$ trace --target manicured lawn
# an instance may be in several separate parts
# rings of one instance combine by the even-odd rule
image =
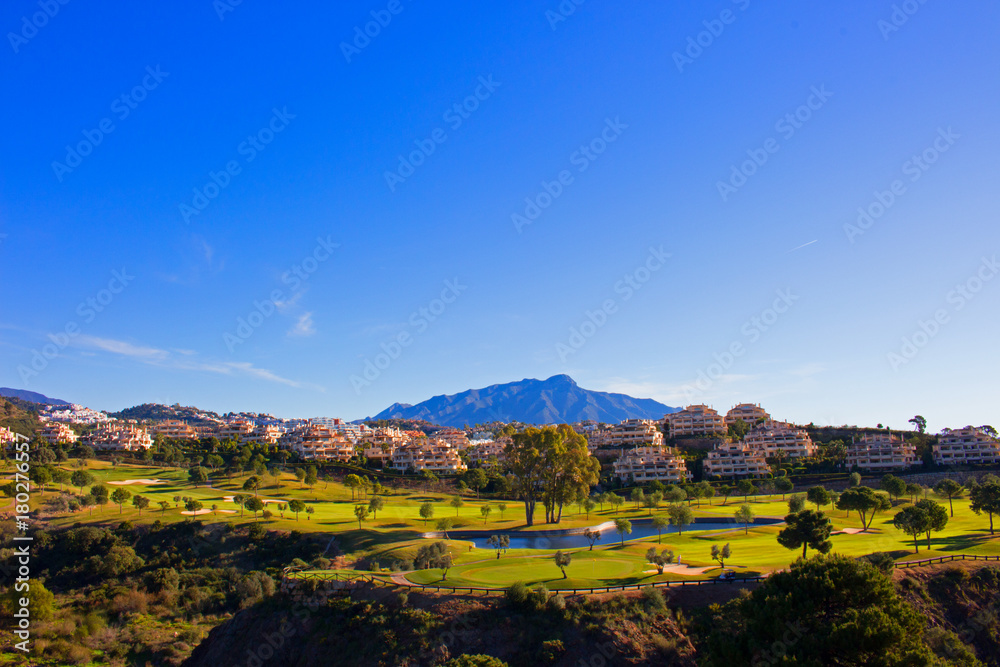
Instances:
[[[709,558],[712,545],[729,543],[734,555],[725,565],[741,574],[756,574],[784,568],[802,552],[786,550],[775,541],[781,526],[752,527],[748,532],[736,525],[732,530],[664,535],[659,546],[656,537],[620,543],[617,533],[608,530],[593,551],[575,548],[565,581],[552,559],[552,550],[510,550],[498,560],[492,550],[472,548],[470,541],[446,540],[455,563],[444,583],[439,569],[408,574],[414,583],[502,587],[517,581],[557,588],[606,586],[685,578],[681,573],[645,574],[654,568],[645,562],[645,551],[651,546],[672,549],[686,564],[717,569],[689,575],[697,579],[718,575],[718,564]],[[451,517],[454,530],[549,530],[594,526],[618,518],[647,519],[650,511],[628,502],[615,512],[608,506],[585,515],[575,507],[566,507],[559,525],[539,523],[529,529],[525,527],[523,504],[509,499],[502,520],[495,501],[466,496],[457,510],[448,504],[454,494],[422,491],[401,491],[383,496],[385,508],[359,525],[354,515],[355,505],[368,499],[352,501],[351,490],[340,484],[319,482],[314,488],[304,487],[290,474],[284,474],[276,488],[268,477],[258,497],[286,502],[298,498],[314,509],[314,515],[285,513],[282,518],[272,502],[267,506],[275,515],[267,521],[257,517],[270,530],[335,533],[339,548],[353,558],[370,555],[384,563],[394,559],[413,559],[420,546],[430,543],[420,535],[435,530],[436,519]],[[128,502],[121,511],[112,502],[103,508],[62,514],[47,520],[54,527],[93,522],[112,526],[125,519],[137,523],[189,521],[175,495],[199,500],[206,509],[231,510],[198,516],[205,523],[227,522],[245,524],[255,520],[249,511],[241,517],[237,506],[224,498],[241,492],[246,476],[212,481],[213,486],[194,486],[183,469],[109,464],[91,461],[88,468],[102,482],[144,478],[164,480],[164,484],[118,486],[151,499],[150,507],[141,514]],[[955,514],[944,531],[932,534],[932,550],[926,550],[926,539],[920,539],[920,554],[914,554],[913,540],[891,526],[892,517],[908,500],[877,516],[869,533],[832,535],[835,552],[858,556],[882,550],[904,561],[958,553],[1000,555],[1000,532],[992,538],[988,533],[988,518],[970,512],[967,499],[955,499]],[[692,503],[696,517],[730,519],[745,499],[733,496]],[[749,497],[748,501],[757,517],[784,517],[788,502],[777,495]],[[861,528],[859,518],[828,506],[823,508],[836,530]],[[434,518],[425,523],[418,515],[424,501],[434,504]],[[479,508],[488,501],[494,509],[487,522],[483,520]],[[44,496],[34,491],[35,504],[53,495],[56,485],[50,484]],[[76,470],[75,460],[61,465],[68,471]],[[157,503],[162,500],[170,505],[164,512]],[[539,522],[543,515],[540,508],[535,515]],[[664,514],[663,506],[653,514]]]

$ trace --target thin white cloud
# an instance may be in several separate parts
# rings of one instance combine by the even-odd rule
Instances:
[[[176,350],[180,355],[173,355],[170,351],[137,345],[124,341],[83,335],[76,338],[73,345],[83,349],[85,354],[90,350],[97,350],[136,360],[149,365],[176,370],[196,372],[205,372],[231,376],[244,376],[281,384],[295,388],[307,388],[325,392],[323,387],[286,378],[267,369],[256,367],[250,362],[219,361],[198,359],[196,352],[189,350]]]
[[[310,311],[302,314],[297,321],[291,330],[287,331],[289,336],[300,337],[308,337],[314,335],[316,332],[315,326],[312,317],[313,313]]]

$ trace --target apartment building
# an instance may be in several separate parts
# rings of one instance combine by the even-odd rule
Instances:
[[[681,457],[671,448],[660,446],[646,446],[635,448],[624,453],[613,464],[614,474],[625,482],[631,480],[638,484],[650,482],[657,480],[663,482],[683,482],[689,479],[692,475],[687,469],[685,460]]]
[[[510,441],[509,437],[498,440],[471,441],[468,451],[468,457],[470,462],[482,466],[492,461],[502,461],[504,456],[504,448]]]
[[[988,434],[973,426],[967,426],[961,429],[945,429],[939,436],[938,443],[933,446],[933,454],[935,462],[939,465],[990,464],[1000,463],[1000,442]]]
[[[743,403],[735,406],[727,412],[724,420],[727,427],[732,425],[741,420],[748,425],[752,427],[760,420],[767,421],[771,421],[771,415],[758,404]]]
[[[166,438],[190,440],[198,439],[200,435],[199,431],[185,422],[177,420],[167,420],[153,424],[151,431],[154,437],[160,435]]]
[[[6,427],[0,426],[0,446],[5,445],[12,443],[16,441],[16,436],[13,431]]]
[[[341,433],[327,426],[312,424],[295,429],[285,434],[279,442],[280,446],[287,448],[300,456],[303,460],[334,460],[346,462],[355,455],[355,445]]]
[[[763,450],[757,449],[742,443],[725,443],[708,453],[707,457],[703,462],[703,469],[706,475],[710,476],[731,477],[754,477],[767,475],[770,469],[766,462]]]
[[[377,427],[373,429],[367,429],[358,442],[364,446],[364,456],[368,459],[391,461],[396,449],[408,443],[411,439],[396,427]]]
[[[285,434],[285,429],[275,424],[263,424],[255,427],[248,436],[244,437],[246,442],[258,444],[277,444]]]
[[[108,422],[100,424],[90,433],[81,438],[81,442],[96,450],[119,451],[143,451],[149,449],[152,445],[152,437],[147,429],[134,424],[119,422]]]
[[[641,446],[659,447],[664,444],[663,435],[656,421],[643,419],[629,419],[621,422],[617,425],[605,429],[593,430],[586,434],[589,449],[622,447],[631,448]]]
[[[242,419],[237,419],[220,425],[217,430],[219,440],[232,440],[238,442],[246,441],[253,433],[255,426],[249,421]]]
[[[705,437],[720,433],[725,433],[727,429],[724,418],[715,410],[705,405],[691,405],[678,412],[666,415],[663,419],[670,437]]]
[[[428,470],[437,473],[457,473],[467,469],[458,454],[458,449],[448,442],[443,440],[427,438],[423,438],[411,442],[397,449],[394,453],[392,459],[392,468],[401,471],[406,471],[410,469],[417,471]]]
[[[454,428],[446,428],[433,433],[431,437],[447,442],[459,450],[463,450],[469,447],[469,441],[464,431]]]
[[[770,421],[759,425],[751,430],[745,437],[743,443],[752,448],[762,450],[766,457],[785,456],[789,458],[796,458],[816,455],[818,447],[811,439],[806,431],[788,423],[774,421]]]
[[[849,469],[856,467],[862,470],[876,471],[881,470],[904,469],[917,464],[916,450],[915,446],[908,444],[898,437],[887,434],[866,434],[862,439],[853,442],[847,447],[846,464]]]
[[[58,422],[48,422],[42,428],[39,434],[50,444],[72,444],[77,442],[78,438],[77,434],[66,423]]]

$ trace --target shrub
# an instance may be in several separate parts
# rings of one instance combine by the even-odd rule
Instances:
[[[880,571],[887,576],[891,574],[895,566],[895,562],[893,558],[889,553],[883,552],[876,552],[862,557],[862,559],[870,563]]]
[[[331,563],[330,559],[323,557],[318,557],[313,560],[311,564],[313,568],[317,569],[324,570],[330,569]]]
[[[651,586],[647,586],[642,589],[642,599],[649,610],[660,611],[666,609],[666,604],[662,592],[658,589]]]
[[[541,655],[542,660],[546,662],[556,662],[565,652],[565,647],[562,641],[557,639],[558,640],[550,640],[542,642]]]
[[[563,595],[557,593],[557,594],[548,599],[548,606],[550,610],[557,611],[561,611],[565,610],[566,606],[566,601]]]
[[[549,597],[549,590],[543,585],[538,585],[530,595],[535,607],[538,608],[542,608],[547,604]]]
[[[522,606],[527,602],[529,594],[529,590],[525,584],[519,581],[509,586],[505,592],[505,598],[512,606]]]
[[[148,608],[148,597],[146,593],[136,590],[132,590],[116,596],[112,602],[112,609],[115,613],[120,615],[132,613],[146,613]]]
[[[397,600],[398,604],[402,607],[406,607],[408,600],[408,595],[404,592],[400,592],[397,596]]]

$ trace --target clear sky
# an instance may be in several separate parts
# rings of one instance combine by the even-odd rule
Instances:
[[[0,382],[103,409],[153,402],[269,412],[288,417],[373,415],[389,405],[496,383],[567,373],[583,387],[655,398],[673,406],[704,401],[723,411],[740,401],[760,402],[778,418],[817,423],[906,426],[907,418],[923,413],[932,429],[1000,422],[997,405],[1000,225],[1000,86],[1000,6],[987,0],[830,3],[755,0],[639,3],[530,1],[507,3],[358,2],[285,4],[260,2],[100,3],[10,0],[0,13],[3,114],[0,210]]]

